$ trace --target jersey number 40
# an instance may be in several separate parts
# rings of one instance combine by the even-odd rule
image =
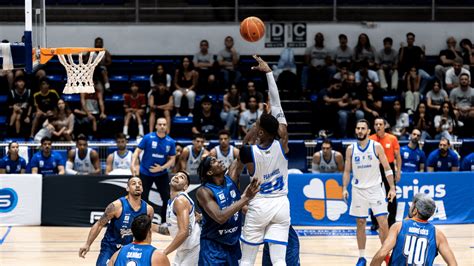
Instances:
[[[404,250],[403,254],[404,252],[405,257],[407,257],[407,263],[410,265],[423,265],[425,264],[427,247],[428,246],[428,242],[427,238],[414,236],[412,235],[407,235],[405,241]]]

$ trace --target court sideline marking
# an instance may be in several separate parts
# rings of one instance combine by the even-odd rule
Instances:
[[[12,227],[12,226],[8,226],[6,231],[2,238],[0,238],[0,244],[1,246],[10,232]]]

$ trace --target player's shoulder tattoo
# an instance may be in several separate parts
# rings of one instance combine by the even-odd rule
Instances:
[[[116,210],[116,206],[115,206],[114,202],[111,202],[106,208],[104,212],[104,213],[99,220],[99,223],[103,226],[109,222],[113,217]]]

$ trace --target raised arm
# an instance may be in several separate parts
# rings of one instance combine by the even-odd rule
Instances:
[[[380,266],[384,260],[391,250],[395,247],[397,238],[399,232],[401,227],[401,223],[399,222],[392,225],[390,229],[387,237],[382,246],[377,252],[371,262],[370,266]]]

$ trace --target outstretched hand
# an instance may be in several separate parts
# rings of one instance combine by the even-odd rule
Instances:
[[[271,68],[269,66],[262,58],[257,55],[253,55],[253,58],[258,62],[258,66],[254,66],[250,69],[254,70],[258,70],[267,73],[272,72]]]

